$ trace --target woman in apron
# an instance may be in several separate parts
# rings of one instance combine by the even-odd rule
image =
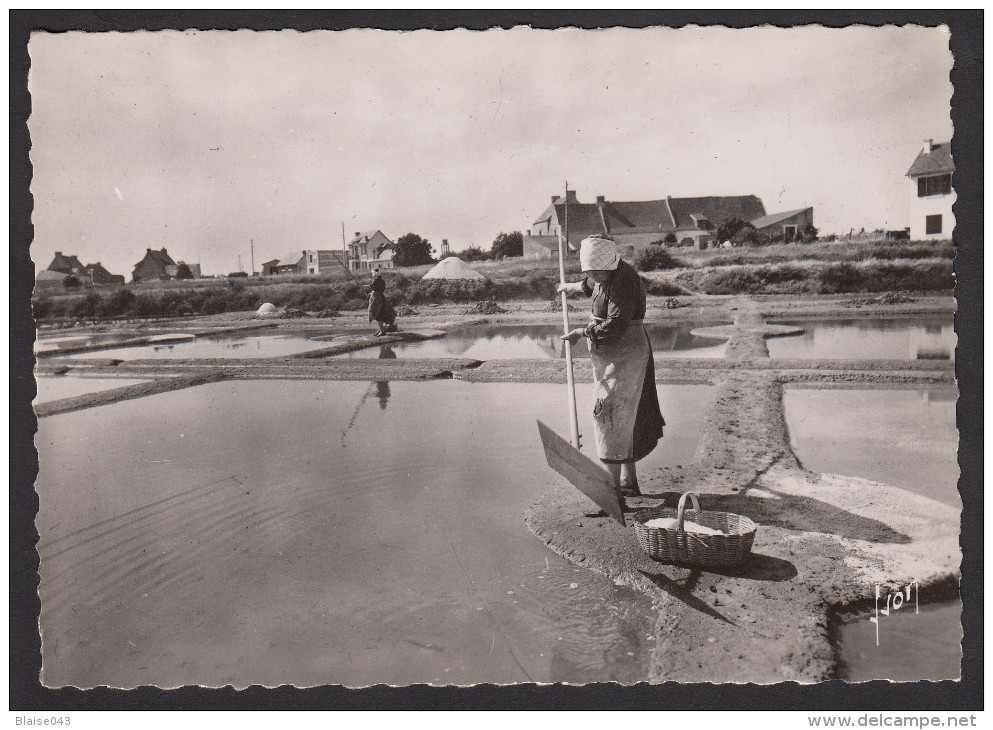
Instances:
[[[368,308],[369,322],[377,321],[378,330],[375,336],[382,336],[388,333],[398,331],[395,322],[396,312],[385,297],[386,283],[380,274],[380,270],[377,268],[373,270],[374,277],[370,287],[370,296]]]
[[[583,240],[580,247],[580,260],[584,278],[581,282],[558,285],[558,292],[582,293],[592,297],[591,319],[586,327],[573,330],[562,338],[574,345],[584,336],[588,338],[594,375],[594,423],[598,455],[612,475],[620,496],[640,494],[634,463],[650,454],[662,436],[665,423],[659,408],[652,349],[643,325],[646,309],[646,294],[643,283],[636,270],[620,258],[615,242],[607,236],[593,235]]]

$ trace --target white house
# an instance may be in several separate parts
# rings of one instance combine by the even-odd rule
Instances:
[[[951,239],[954,226],[953,206],[956,196],[952,188],[951,181],[954,168],[950,148],[950,142],[936,143],[928,138],[907,174],[916,184],[915,196],[912,200],[910,234],[911,239]]]
[[[263,275],[274,274],[311,274],[315,275],[326,274],[342,270],[344,255],[343,251],[325,250],[300,250],[290,252],[280,259],[266,262],[262,265]]]
[[[380,231],[376,230],[364,232],[355,232],[354,237],[348,243],[348,250],[349,268],[353,271],[367,271],[377,267],[382,268],[394,268],[392,247],[394,243]]]

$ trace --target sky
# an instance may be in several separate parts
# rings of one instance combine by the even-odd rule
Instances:
[[[758,195],[770,213],[813,205],[815,225],[824,233],[906,227],[916,187],[905,175],[926,139],[952,139],[949,33],[946,28],[894,27],[725,29],[688,26],[680,29],[429,31],[218,31],[34,34],[29,44],[35,241],[30,249],[38,270],[46,267],[57,250],[128,276],[147,248],[167,248],[173,259],[201,264],[204,274],[225,274],[254,265],[304,249],[342,248],[342,233],[380,229],[393,240],[410,231],[427,238],[437,250],[445,238],[456,251],[475,244],[486,250],[500,231],[526,230],[567,182],[581,202],[642,200],[710,195]]]

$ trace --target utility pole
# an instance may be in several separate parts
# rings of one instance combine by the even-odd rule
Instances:
[[[566,251],[568,251],[569,241],[568,212],[568,182],[565,180],[565,198],[564,221],[564,226],[565,232],[564,236],[566,247]]]
[[[255,275],[254,262],[254,239],[250,239],[251,253],[251,275],[253,276]]]
[[[238,271],[242,271],[241,255],[239,252],[238,257]]]
[[[343,220],[341,223],[342,238],[343,256],[343,260],[347,271],[348,269],[348,255],[346,243],[345,230],[345,225]]]

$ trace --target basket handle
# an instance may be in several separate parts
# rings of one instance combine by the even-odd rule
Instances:
[[[678,503],[676,522],[675,528],[684,532],[684,515],[686,504],[688,498],[692,501],[693,509],[699,514],[701,510],[697,494],[690,491],[682,494]]]

